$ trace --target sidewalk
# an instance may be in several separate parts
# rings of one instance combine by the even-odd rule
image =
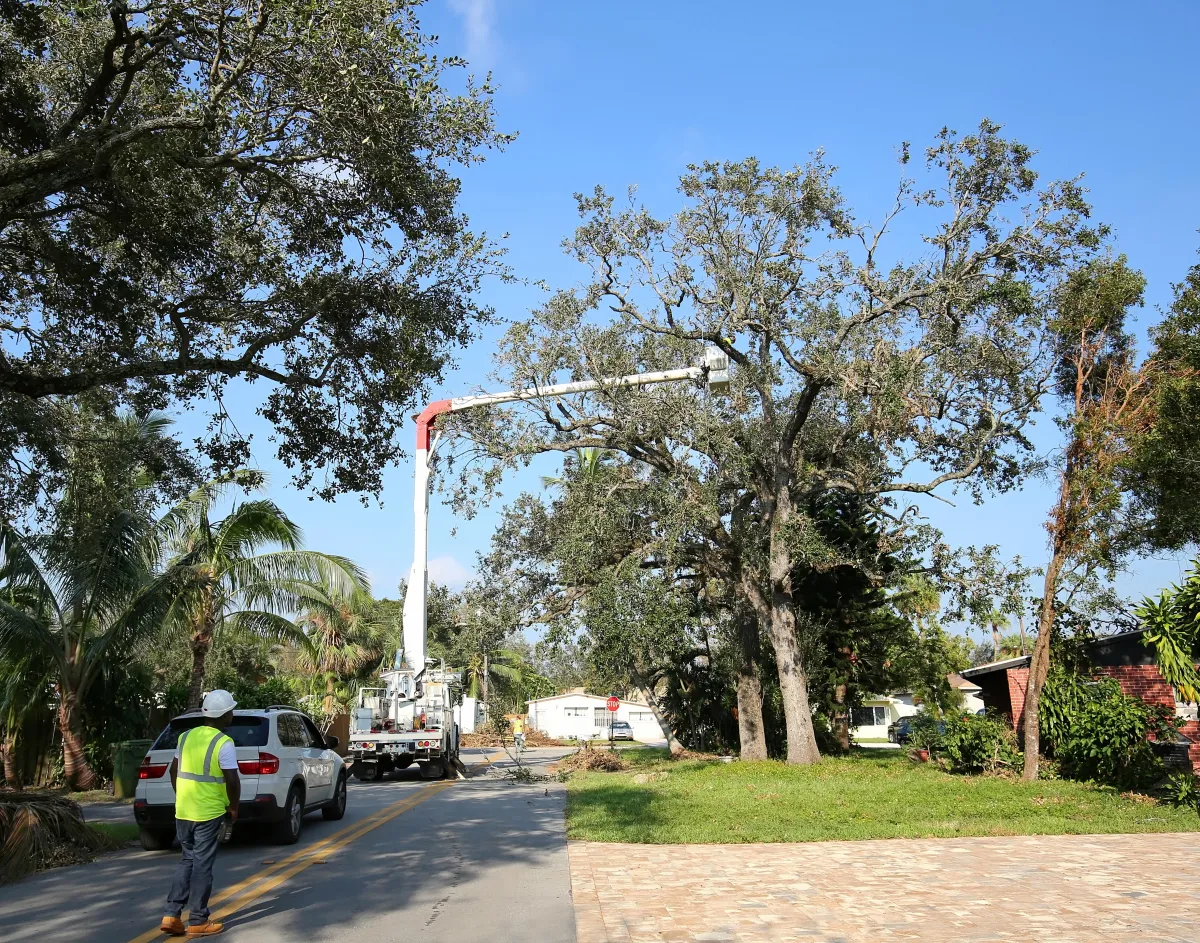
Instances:
[[[1194,834],[1145,834],[1137,835],[982,838],[731,845],[641,845],[569,842],[578,943],[691,943],[695,941],[807,941],[811,943],[970,943],[1134,941],[1141,943],[1195,943],[1200,937],[1200,860]]]

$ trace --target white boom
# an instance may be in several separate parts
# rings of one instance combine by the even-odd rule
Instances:
[[[414,558],[406,593],[403,612],[403,639],[406,667],[414,673],[415,682],[425,669],[427,628],[428,554],[428,509],[432,459],[438,440],[430,435],[439,415],[475,408],[512,402],[551,398],[603,389],[611,389],[706,378],[710,389],[723,393],[729,382],[729,360],[718,347],[707,347],[703,365],[610,378],[459,397],[430,403],[418,417],[415,468],[414,521]]]

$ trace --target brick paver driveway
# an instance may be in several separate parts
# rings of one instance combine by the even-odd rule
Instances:
[[[1119,941],[1193,943],[1200,940],[1200,842],[1195,834],[982,838],[741,845],[641,845],[569,842],[578,943],[639,943],[643,941],[818,941],[825,943],[877,943],[884,940],[941,943]]]

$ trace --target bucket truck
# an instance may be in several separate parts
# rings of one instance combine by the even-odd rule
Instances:
[[[434,430],[440,415],[494,405],[551,398],[593,391],[692,380],[705,380],[710,390],[724,393],[729,383],[729,359],[719,347],[707,347],[702,365],[676,369],[461,397],[432,402],[417,416],[414,503],[414,557],[403,608],[403,648],[397,655],[393,669],[380,674],[385,687],[362,689],[354,712],[348,746],[352,762],[351,772],[359,779],[372,780],[389,771],[419,764],[423,778],[447,776],[458,759],[458,730],[453,718],[452,690],[459,678],[442,665],[435,667],[426,657],[428,576],[427,568],[429,495],[434,456],[441,433]]]

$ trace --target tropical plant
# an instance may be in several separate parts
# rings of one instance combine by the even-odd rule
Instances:
[[[25,647],[5,651],[0,657],[0,748],[3,752],[3,773],[5,783],[11,788],[20,788],[23,784],[17,756],[21,731],[25,719],[30,709],[48,709],[52,701],[53,663],[41,649]]]
[[[126,659],[136,645],[159,630],[178,597],[190,589],[191,573],[177,569],[155,574],[153,566],[158,554],[157,530],[150,517],[121,511],[93,533],[93,539],[85,544],[72,539],[70,534],[22,535],[8,523],[0,524],[0,648],[9,651],[27,650],[50,665],[57,702],[57,719],[63,742],[64,779],[74,788],[91,788],[97,777],[86,759],[81,711],[84,699],[108,660]]]
[[[335,700],[344,705],[349,691],[338,692],[348,683],[377,670],[386,655],[390,633],[388,625],[377,618],[378,613],[368,593],[361,592],[347,599],[328,587],[323,587],[325,599],[309,599],[308,607],[299,620],[309,644],[299,655],[297,666],[311,674],[310,693],[323,695],[323,711],[333,710]]]
[[[1165,680],[1177,690],[1182,698],[1193,703],[1200,701],[1200,674],[1196,666],[1200,653],[1200,559],[1193,562],[1181,585],[1164,589],[1157,600],[1147,597],[1134,612],[1145,630],[1144,637],[1154,651],[1158,667]]]
[[[327,605],[330,589],[347,597],[368,590],[365,574],[347,558],[301,549],[301,529],[273,502],[260,499],[235,503],[225,518],[212,520],[213,507],[234,488],[261,486],[261,474],[243,470],[204,484],[164,516],[159,527],[169,555],[167,570],[189,573],[189,591],[179,597],[170,614],[169,629],[186,634],[193,658],[188,707],[199,706],[203,690],[206,658],[217,632],[229,631],[309,645],[308,636],[287,614],[302,611],[312,603]],[[261,553],[269,545],[281,549]]]

